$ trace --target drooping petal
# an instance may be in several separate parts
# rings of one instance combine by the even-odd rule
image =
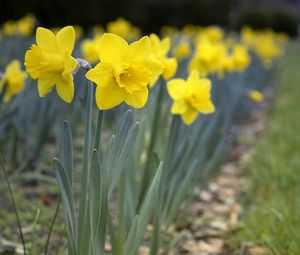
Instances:
[[[74,48],[75,40],[75,31],[73,27],[71,26],[67,26],[63,28],[56,34],[57,45],[59,50],[62,52],[66,53],[71,54]]]
[[[113,74],[113,66],[107,63],[98,63],[93,69],[89,70],[86,74],[86,78],[103,87],[107,86],[112,83],[112,79],[114,79]]]
[[[61,99],[68,103],[69,103],[73,100],[74,94],[74,84],[72,75],[71,75],[67,78],[69,79],[58,78],[56,82],[56,90]]]
[[[185,123],[185,124],[189,125],[193,123],[197,117],[198,116],[198,112],[191,108],[189,108],[185,113],[181,115],[182,119]]]
[[[209,114],[215,112],[215,107],[211,100],[207,100],[202,106],[200,112],[204,114]]]
[[[37,29],[36,36],[36,41],[38,46],[43,50],[50,53],[57,53],[57,47],[56,38],[53,32],[48,29],[42,27],[38,27]]]
[[[150,56],[151,52],[151,44],[150,40],[148,36],[144,36],[144,37],[137,41],[129,45],[127,58],[131,61],[138,61],[145,60]]]
[[[163,60],[163,64],[165,67],[163,73],[163,77],[167,80],[173,77],[175,74],[177,70],[177,62],[176,58],[168,58],[170,59],[165,59]]]
[[[176,100],[181,98],[185,96],[186,90],[186,82],[182,79],[173,79],[167,83],[167,88],[168,92],[171,97],[172,98]]]
[[[49,78],[51,79],[39,79],[38,82],[38,92],[40,97],[43,97],[50,92],[55,85],[55,81],[56,82],[54,77]]]
[[[188,106],[185,101],[186,100],[181,99],[174,101],[174,102],[171,109],[171,113],[174,114],[182,114],[187,111]]]
[[[146,87],[145,86],[142,90],[134,92],[135,93],[130,94],[126,93],[125,96],[125,102],[129,105],[135,108],[140,108],[144,107],[147,101],[148,97],[148,88]]]
[[[124,57],[127,53],[128,47],[128,43],[121,37],[117,35],[108,33],[105,33],[101,38],[99,41],[99,58],[101,62],[112,63],[120,63]]]
[[[104,87],[102,86],[97,86],[96,91],[96,103],[99,109],[103,110],[107,110],[112,108],[120,104],[124,101],[124,93],[123,91],[117,84],[113,79],[110,85]]]

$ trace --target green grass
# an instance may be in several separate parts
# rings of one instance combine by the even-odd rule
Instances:
[[[237,238],[251,244],[260,245],[267,248],[269,254],[288,255],[300,255],[300,44],[297,42],[290,45],[287,56],[279,72],[279,86],[277,92],[277,97],[268,119],[267,129],[265,135],[258,143],[255,149],[254,156],[246,167],[245,172],[249,178],[252,185],[247,200],[246,211],[242,221],[243,227]]]

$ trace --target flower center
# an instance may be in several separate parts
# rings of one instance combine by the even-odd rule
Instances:
[[[134,92],[142,90],[144,87],[148,85],[151,79],[151,72],[141,64],[133,63],[135,64],[122,64],[118,66],[116,66],[114,72],[114,76],[119,86],[119,87],[124,88],[125,91],[130,94],[134,93]]]

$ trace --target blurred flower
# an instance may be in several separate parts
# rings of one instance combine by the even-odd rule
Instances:
[[[140,29],[132,25],[130,22],[123,18],[118,18],[117,20],[109,22],[107,25],[107,32],[110,33],[115,34],[127,39],[128,40],[133,40],[137,39],[140,35],[141,34]]]
[[[26,72],[21,70],[21,65],[19,61],[20,60],[13,60],[8,64],[6,68],[3,76],[0,82],[0,91],[4,90],[4,85],[6,85],[6,89],[4,97],[4,101],[6,102],[10,101],[12,97],[16,95],[22,91],[25,85],[25,79],[27,76]]]
[[[84,32],[82,27],[78,25],[75,25],[73,26],[75,31],[75,37],[77,41],[83,34],[83,32]]]
[[[216,110],[211,100],[211,92],[210,94],[211,86],[211,81],[208,79],[200,79],[198,71],[193,69],[186,82],[182,79],[174,79],[168,82],[167,87],[169,93],[174,102],[171,109],[172,114],[180,114],[184,122],[188,125],[194,122],[197,117],[199,113],[208,114],[212,113]]]
[[[96,36],[104,34],[105,31],[102,25],[97,25],[93,27],[92,30],[93,34]]]
[[[90,62],[90,63],[94,63],[98,61],[99,59],[99,43],[101,39],[101,36],[96,36],[95,38],[91,39],[87,39],[82,42],[81,47],[81,51],[83,55],[83,58]]]
[[[162,63],[164,67],[162,75],[163,75],[164,79],[168,80],[174,76],[177,70],[177,62],[176,58],[170,58],[168,57],[168,53],[170,49],[170,38],[167,37],[161,40],[160,40],[158,36],[154,34],[150,34],[150,38],[152,49],[152,55]],[[155,76],[154,76],[151,82],[150,86],[154,86],[157,80],[158,76],[159,75]]]
[[[248,96],[252,101],[257,102],[262,102],[264,98],[263,94],[260,92],[256,90],[252,90],[248,91]]]
[[[231,48],[224,59],[224,70],[228,72],[232,72],[236,71],[240,72],[245,70],[248,66],[250,62],[250,55],[249,55],[247,47],[246,47],[243,45],[234,45],[232,49]]]
[[[3,26],[3,33],[8,36],[12,36],[17,35],[25,36],[27,37],[32,35],[34,29],[35,23],[35,18],[33,15],[29,14],[24,17],[16,21],[12,21],[12,20],[6,22]]]
[[[180,43],[175,47],[173,51],[173,55],[178,59],[182,59],[187,57],[191,54],[191,50],[190,46],[188,42],[182,42]]]
[[[104,110],[110,109],[124,102],[135,108],[141,108],[146,104],[148,97],[148,85],[153,77],[161,74],[163,70],[163,66],[158,60],[151,56],[152,52],[150,39],[148,37],[144,37],[137,41],[129,45],[123,38],[114,34],[106,33],[101,38],[99,42],[99,55],[100,63],[95,66],[95,67],[86,73],[86,78],[96,83],[96,102],[99,109]]]
[[[74,86],[72,72],[77,66],[76,60],[71,55],[74,47],[75,39],[75,32],[73,26],[68,26],[61,29],[56,35],[49,30],[41,27],[37,28],[36,39],[36,44],[31,45],[31,49],[26,52],[25,61],[26,70],[33,79],[38,79],[38,91],[40,96],[43,97],[51,91],[56,84],[56,90],[59,96],[66,102],[71,102],[74,95]]]
[[[178,33],[178,29],[176,27],[168,25],[163,25],[165,26],[162,26],[160,30],[160,35],[161,33],[162,37],[170,37],[174,36],[177,31]]]
[[[197,69],[199,72],[201,76],[206,76],[210,74],[211,73],[215,73],[222,74],[224,66],[223,67],[224,59],[226,56],[226,48],[224,44],[220,42],[216,43],[213,43],[208,40],[209,39],[203,38],[197,43],[196,47],[196,51],[189,65],[189,70]]]

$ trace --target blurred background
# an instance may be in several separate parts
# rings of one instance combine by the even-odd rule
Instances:
[[[242,26],[247,25],[257,28],[271,27],[276,31],[281,31],[286,32],[291,35],[296,35],[298,30],[299,17],[300,11],[300,0],[11,0],[7,1],[1,1],[0,16],[1,23],[11,19],[17,19],[28,13],[32,13],[36,15],[41,24],[48,27],[61,26],[67,24],[78,24],[85,28],[97,24],[104,24],[121,16],[129,20],[134,24],[140,27],[146,32],[157,32],[162,25],[170,25],[181,27],[187,24],[204,25],[219,25],[225,28],[238,29]]]

